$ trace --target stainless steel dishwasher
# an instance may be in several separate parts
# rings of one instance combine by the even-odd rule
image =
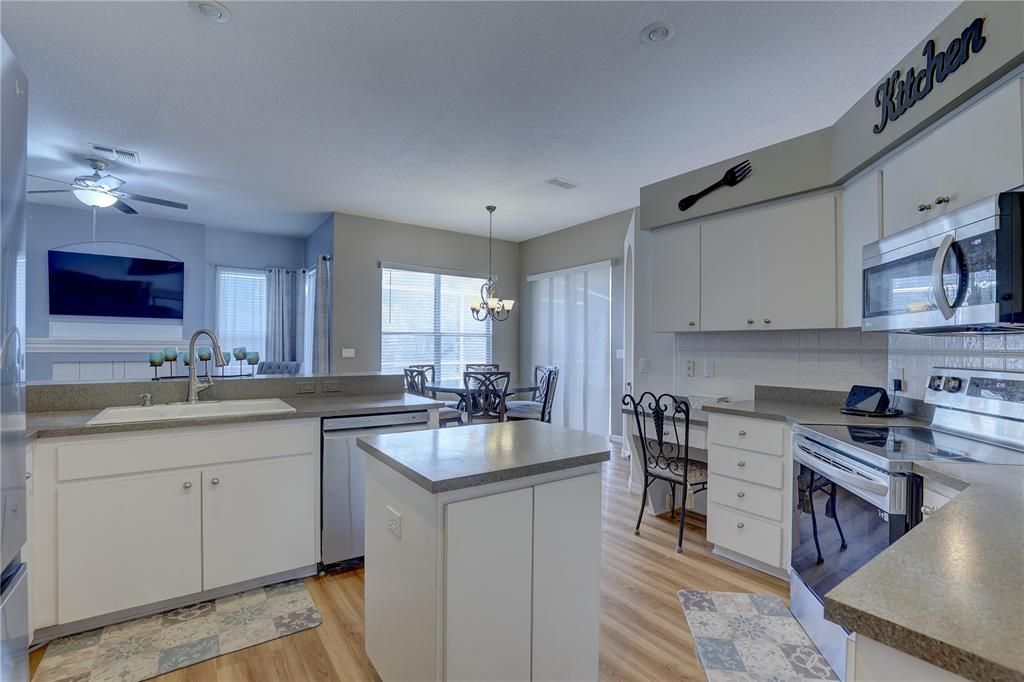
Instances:
[[[322,532],[321,569],[364,557],[364,459],[365,453],[357,446],[356,439],[362,436],[429,429],[429,416],[427,410],[413,412],[389,413],[324,419],[322,423]]]

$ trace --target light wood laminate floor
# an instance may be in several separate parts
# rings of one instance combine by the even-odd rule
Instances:
[[[704,676],[675,593],[681,588],[766,593],[788,599],[788,587],[784,582],[712,556],[700,516],[687,525],[683,554],[674,552],[677,522],[666,517],[646,516],[639,537],[632,534],[640,497],[628,492],[629,461],[614,457],[603,469],[603,548],[600,669],[602,680],[704,680]],[[307,579],[309,590],[324,619],[321,626],[182,669],[157,678],[162,682],[283,682],[379,679],[365,655],[363,635],[363,569]],[[33,672],[42,656],[41,649],[32,654]]]

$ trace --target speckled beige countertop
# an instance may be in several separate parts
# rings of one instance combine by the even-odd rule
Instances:
[[[846,628],[964,677],[980,681],[1024,680],[1024,466],[942,462],[914,463],[915,472],[963,491],[825,596],[825,617]]]
[[[892,418],[879,418],[842,414],[837,406],[786,401],[757,399],[757,400],[710,404],[703,405],[703,412],[711,414],[724,414],[787,422],[791,424],[865,425],[889,426],[920,425],[922,421],[908,417]]]
[[[28,413],[26,422],[26,439],[102,434],[132,431],[291,419],[349,416],[385,412],[397,412],[439,408],[443,406],[442,402],[401,393],[382,394],[323,396],[312,398],[281,398],[285,402],[295,408],[294,412],[285,413],[208,418],[171,420],[87,426],[87,422],[102,410],[97,409],[74,411]]]

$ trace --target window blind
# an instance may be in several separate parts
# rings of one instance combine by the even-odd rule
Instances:
[[[267,282],[264,270],[218,267],[216,273],[216,304],[217,318],[216,331],[223,350],[228,352],[237,347],[245,347],[247,351],[259,352],[261,358],[265,358],[267,329],[266,317],[267,309]]]
[[[479,322],[472,317],[469,303],[479,298],[484,279],[433,272],[416,271],[383,266],[381,272],[381,371],[398,374],[410,364],[434,364],[438,372],[438,379],[459,382],[465,363],[490,363],[492,359],[492,325],[490,320]]]

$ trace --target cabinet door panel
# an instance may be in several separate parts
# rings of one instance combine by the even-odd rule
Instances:
[[[532,538],[533,488],[527,488],[446,505],[445,676],[446,680],[527,680],[531,678]]]
[[[842,200],[840,297],[840,327],[861,327],[862,319],[862,267],[863,263],[862,252],[863,246],[881,238],[882,183],[881,172],[874,172],[844,188]]]
[[[758,230],[755,212],[745,212],[738,215],[729,216],[705,222],[701,226],[701,327],[703,331],[753,329],[758,327]]]
[[[835,198],[831,193],[769,207],[758,212],[759,242],[758,256],[760,320],[763,329],[809,329],[832,328],[836,326],[836,291],[837,281],[836,258],[836,213]]]
[[[701,244],[700,225],[694,224],[659,229],[652,234],[653,256],[653,287],[654,297],[651,308],[653,330],[657,332],[700,331]]]
[[[536,486],[534,490],[533,663],[533,678],[539,680],[598,680],[600,599],[601,529],[601,474],[594,473]]]
[[[195,469],[175,472],[114,479],[101,479],[60,485],[57,492],[58,536],[58,620],[65,623],[201,591],[201,533],[200,472]]]
[[[317,488],[318,473],[314,455],[301,456],[204,469],[202,474],[203,496],[203,588],[209,589],[306,566],[316,563],[315,551]]]
[[[1021,82],[1018,78],[933,131],[888,163],[883,169],[884,230],[886,235],[896,233],[920,223],[958,209],[1001,191],[1009,190],[1024,184],[1024,160],[1022,136]],[[948,195],[950,202],[937,205],[935,198]],[[931,204],[931,210],[918,211],[920,204]]]

